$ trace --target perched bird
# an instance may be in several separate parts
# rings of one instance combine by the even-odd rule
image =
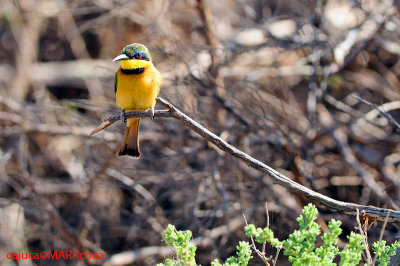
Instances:
[[[154,108],[161,84],[161,76],[159,72],[153,65],[151,55],[147,47],[142,44],[137,43],[133,43],[124,47],[121,52],[112,62],[120,61],[120,67],[115,75],[114,84],[117,105],[121,108],[123,117],[126,111],[144,111],[152,109],[154,114]],[[119,151],[119,156],[131,156],[136,158],[140,158],[139,141],[139,130],[140,118],[128,118],[124,139]]]

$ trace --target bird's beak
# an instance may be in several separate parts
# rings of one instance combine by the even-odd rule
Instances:
[[[115,58],[111,61],[113,62],[123,60],[130,59],[126,54],[121,54],[119,55]]]

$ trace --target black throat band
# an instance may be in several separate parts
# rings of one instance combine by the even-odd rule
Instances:
[[[121,68],[121,72],[124,74],[139,74],[143,73],[145,69],[143,68],[126,69]]]

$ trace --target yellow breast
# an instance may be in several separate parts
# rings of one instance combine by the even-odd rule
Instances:
[[[121,72],[121,69],[118,70],[117,75],[116,102],[120,108],[126,111],[143,111],[149,109],[155,105],[155,100],[158,95],[160,89],[161,81],[161,76],[157,69],[149,62],[145,68],[144,72],[137,74],[125,74]]]

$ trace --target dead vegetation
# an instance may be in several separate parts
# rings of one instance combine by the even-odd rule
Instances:
[[[0,5],[0,116],[1,216],[0,253],[22,250],[75,249],[105,252],[109,264],[153,265],[171,252],[161,242],[162,231],[169,222],[180,229],[192,229],[195,243],[199,245],[197,262],[205,266],[215,258],[226,258],[234,251],[238,240],[244,239],[244,213],[248,221],[259,226],[266,225],[264,203],[268,202],[271,228],[282,238],[291,232],[301,208],[310,200],[273,183],[270,179],[208,143],[184,126],[170,118],[143,119],[141,130],[142,159],[138,160],[115,157],[123,131],[121,122],[92,137],[87,136],[101,120],[119,111],[114,103],[113,76],[118,66],[110,62],[127,43],[144,42],[152,53],[156,66],[164,76],[160,95],[229,143],[301,184],[329,197],[343,201],[400,210],[400,138],[399,131],[400,81],[400,18],[395,1],[249,1],[235,0],[213,1],[206,0],[174,1],[88,1],[4,0]],[[334,218],[342,220],[345,232],[356,229],[356,218],[321,206],[319,222],[323,228],[327,220]],[[382,223],[364,220],[372,226],[368,231],[370,241],[378,239]],[[388,224],[383,238],[392,242],[398,235],[398,224]],[[64,261],[76,265],[80,261]]]

